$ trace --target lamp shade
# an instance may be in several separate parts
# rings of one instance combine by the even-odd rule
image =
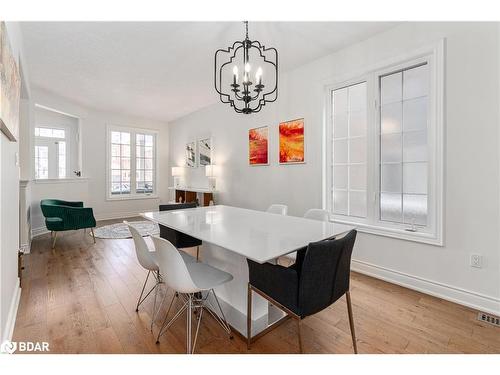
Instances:
[[[183,168],[181,167],[172,167],[171,169],[171,173],[173,177],[178,177],[183,175]]]
[[[206,165],[205,167],[205,171],[206,177],[214,177],[214,166],[212,165]]]

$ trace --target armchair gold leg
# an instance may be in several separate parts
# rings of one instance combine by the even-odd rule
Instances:
[[[301,333],[301,319],[297,319],[298,327],[298,332],[299,348],[301,355],[303,352],[302,336]]]
[[[349,318],[349,321],[351,333],[353,344],[354,353],[356,354],[358,353],[357,348],[355,333],[353,317],[352,307],[350,295],[350,291],[347,291],[346,294],[347,305]]]
[[[52,245],[52,249],[56,248],[55,247],[57,236],[57,232],[52,232],[54,233]]]
[[[93,239],[94,244],[96,244],[96,241],[94,232],[93,228],[90,228]]]
[[[247,306],[247,349],[249,350],[251,346],[251,328],[252,316],[251,318],[252,310],[252,291],[250,287],[250,284],[248,284]]]

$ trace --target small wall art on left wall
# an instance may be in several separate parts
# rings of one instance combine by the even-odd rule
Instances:
[[[6,30],[5,22],[0,22],[0,127],[10,141],[17,141],[19,132],[19,113],[20,91],[21,85],[19,72],[16,61],[12,52]]]

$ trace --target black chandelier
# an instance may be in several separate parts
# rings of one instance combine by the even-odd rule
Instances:
[[[277,99],[278,91],[278,51],[274,48],[267,48],[258,41],[251,41],[248,36],[248,22],[245,20],[246,36],[243,41],[236,41],[232,46],[225,49],[218,49],[215,54],[214,82],[216,90],[222,103],[226,103],[231,105],[237,113],[242,113],[247,114],[259,112],[266,103],[273,102]],[[250,81],[252,70],[255,66],[255,84]],[[242,67],[243,74],[242,81],[239,81],[239,72]],[[266,78],[266,85],[264,85],[263,76],[265,72]]]

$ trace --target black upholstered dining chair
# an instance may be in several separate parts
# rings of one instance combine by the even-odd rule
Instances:
[[[357,232],[353,230],[341,238],[321,241],[312,243],[298,251],[296,263],[288,267],[268,263],[260,264],[248,259],[249,275],[247,315],[247,345],[249,349],[252,341],[251,332],[251,323],[252,291],[257,293],[293,318],[297,320],[300,351],[302,352],[301,322],[305,317],[315,314],[328,307],[344,295],[346,295],[349,320],[354,352],[357,353],[357,349],[351,301],[349,289],[351,256]]]
[[[159,225],[160,229],[160,237],[165,239],[169,241],[178,249],[193,247],[197,247],[196,259],[199,260],[199,248],[202,244],[202,241],[198,239],[162,225]],[[194,202],[192,203],[168,204],[163,205],[159,205],[159,211],[177,210],[181,209],[194,208],[198,205]]]

